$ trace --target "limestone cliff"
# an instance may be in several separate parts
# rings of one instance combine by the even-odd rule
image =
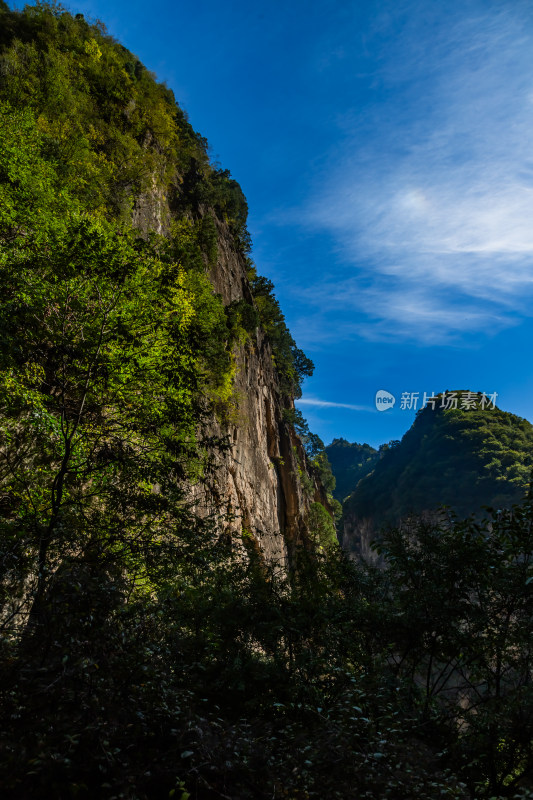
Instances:
[[[204,494],[203,502],[208,506],[214,502],[219,510],[233,519],[233,527],[242,527],[252,534],[268,559],[285,565],[295,545],[307,542],[306,514],[312,498],[304,492],[298,473],[306,467],[306,458],[301,442],[283,418],[283,408],[293,404],[282,397],[268,339],[258,327],[247,341],[235,349],[236,367],[235,390],[236,413],[226,432],[229,436],[232,449],[220,458],[211,488]],[[243,299],[253,303],[244,260],[234,247],[232,238],[225,224],[218,221],[218,259],[211,271],[211,278],[215,291],[220,294],[226,304]],[[315,480],[314,495],[321,498],[321,488]],[[218,425],[219,432],[224,433],[223,427]]]
[[[307,518],[311,502],[319,502],[329,509],[327,496],[318,478],[310,467],[301,441],[283,417],[283,409],[293,407],[292,401],[282,394],[269,340],[261,328],[257,327],[244,342],[234,348],[235,370],[233,401],[234,409],[225,423],[213,417],[209,432],[216,437],[227,436],[230,447],[227,451],[214,453],[216,468],[208,483],[192,487],[192,495],[199,513],[217,512],[227,529],[250,533],[256,544],[269,562],[280,564],[285,569],[289,567],[296,547],[310,544]],[[217,244],[216,263],[207,268],[214,292],[220,295],[225,305],[241,300],[253,305],[252,291],[248,280],[246,259],[236,246],[234,238],[227,223],[215,217]],[[138,197],[133,212],[134,224],[146,233],[153,231],[164,234],[168,231],[172,219],[171,202],[154,180],[153,190]],[[200,206],[197,214],[214,213]]]

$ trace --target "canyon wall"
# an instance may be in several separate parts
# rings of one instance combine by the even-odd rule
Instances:
[[[227,437],[230,449],[213,452],[216,467],[207,481],[192,487],[191,491],[197,510],[203,514],[214,512],[220,515],[220,524],[228,530],[247,532],[268,561],[289,569],[296,548],[311,545],[307,519],[311,502],[319,502],[329,509],[326,494],[318,478],[310,467],[302,443],[290,424],[284,419],[283,410],[294,407],[292,401],[282,394],[270,344],[266,335],[259,326],[247,339],[234,347],[235,372],[232,408],[224,422],[214,417],[208,431],[214,437]],[[241,300],[253,305],[254,301],[247,275],[247,262],[226,222],[214,217],[217,231],[217,262],[206,268],[215,293],[220,295],[225,305]],[[163,235],[168,232],[173,216],[167,196],[154,184],[154,190],[139,197],[133,211],[134,224],[146,233],[153,231]]]

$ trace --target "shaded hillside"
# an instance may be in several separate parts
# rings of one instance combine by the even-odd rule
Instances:
[[[438,402],[434,410],[429,406],[419,411],[413,424],[401,440],[387,448],[371,473],[361,481],[344,505],[345,529],[345,543],[349,548],[360,536],[363,527],[367,535],[384,525],[397,524],[402,517],[436,509],[442,505],[449,506],[460,518],[476,513],[485,505],[503,508],[521,501],[527,491],[533,459],[533,426],[526,420],[499,409],[441,409]]]
[[[379,451],[366,444],[350,443],[342,437],[334,440],[325,448],[336,483],[334,496],[339,502],[343,501],[355,488],[360,479],[366,476],[374,467],[379,457]]]

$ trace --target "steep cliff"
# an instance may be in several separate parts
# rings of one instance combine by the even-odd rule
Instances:
[[[215,468],[208,481],[190,487],[197,511],[203,514],[217,513],[220,527],[236,532],[245,531],[269,561],[288,569],[295,548],[310,545],[308,518],[311,504],[317,502],[324,506],[332,517],[330,502],[317,474],[310,464],[301,441],[294,428],[284,417],[284,410],[294,408],[293,399],[282,390],[272,347],[268,336],[259,324],[232,346],[234,370],[230,412],[221,419],[214,414],[208,428],[213,438],[227,437],[229,448],[213,452]],[[132,213],[133,224],[147,237],[152,233],[168,235],[185,204],[188,217],[214,224],[211,243],[211,261],[204,255],[205,268],[214,290],[227,308],[243,301],[253,308],[254,298],[249,279],[250,263],[230,226],[213,208],[197,203],[191,209],[187,191],[187,178],[174,172],[172,164],[165,167],[173,172],[173,182],[162,189],[160,181],[166,170],[160,166],[159,175],[153,174],[151,187],[137,198]]]
[[[210,485],[201,489],[197,495],[199,503],[207,509],[214,506],[227,520],[227,525],[235,530],[242,528],[252,535],[268,559],[286,566],[295,546],[309,543],[308,527],[306,522],[311,502],[318,501],[328,507],[328,501],[317,477],[309,467],[302,443],[290,424],[284,420],[283,409],[292,407],[292,400],[283,396],[269,339],[258,326],[246,339],[235,346],[234,408],[228,423],[213,422],[213,432],[228,435],[231,448],[217,457],[217,467]],[[243,300],[254,303],[247,275],[247,265],[243,255],[236,250],[234,240],[226,223],[217,220],[217,260],[209,272],[215,290],[227,305]],[[303,470],[308,476],[307,484],[300,479]],[[310,478],[314,488],[308,487]]]
[[[198,321],[183,345],[197,374],[183,379],[182,396],[192,406],[203,405],[203,429],[215,439],[227,438],[230,449],[212,450],[217,469],[191,482],[190,493],[200,513],[217,512],[222,528],[246,532],[269,559],[287,565],[294,547],[309,543],[307,516],[314,500],[328,506],[326,495],[284,410],[290,410],[302,376],[299,364],[311,364],[295,346],[266,279],[260,279],[268,319],[265,325],[249,277],[257,274],[249,257],[250,242],[246,227],[247,205],[240,188],[227,172],[210,164],[206,140],[194,131],[170,90],[156,81],[135,56],[107,35],[104,27],[47,5],[19,13],[1,6],[0,53],[0,99],[13,158],[6,161],[8,184],[27,187],[14,198],[20,219],[27,222],[33,203],[37,229],[54,215],[80,215],[93,224],[111,224],[117,237],[142,235],[149,258],[161,259],[167,274],[158,288],[166,298],[170,286],[191,306],[188,313]],[[14,181],[12,164],[17,162],[16,129],[23,125],[28,142],[26,172]],[[46,197],[32,197],[30,174],[39,168],[45,175]],[[183,317],[181,336],[189,322]]]

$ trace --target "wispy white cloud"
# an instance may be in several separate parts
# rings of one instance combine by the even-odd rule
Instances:
[[[328,407],[346,409],[354,411],[367,411],[374,412],[377,410],[369,406],[355,405],[330,401],[325,401],[311,397],[302,397],[295,402],[299,405],[305,405],[315,407],[321,407],[326,408]]]
[[[394,45],[382,64],[379,78],[385,90],[366,111],[367,119],[358,114],[344,124],[351,132],[321,178],[320,189],[307,211],[309,223],[333,234],[350,269],[334,281],[323,281],[312,289],[324,308],[355,311],[360,317],[354,328],[369,338],[381,338],[394,328],[396,335],[430,343],[445,335],[456,337],[474,332],[491,332],[516,323],[520,315],[530,314],[533,289],[533,11],[521,3],[489,13],[482,4],[470,3],[467,7],[442,7],[441,26],[425,29],[414,23],[406,28],[403,41]],[[416,4],[410,4],[411,18],[416,20]]]

